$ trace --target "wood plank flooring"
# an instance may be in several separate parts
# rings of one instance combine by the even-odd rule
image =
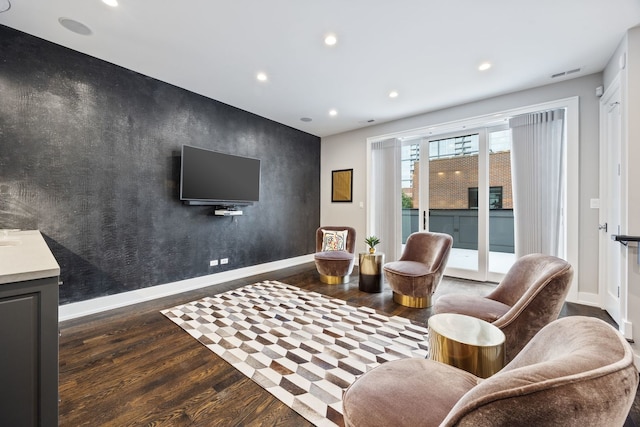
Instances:
[[[276,280],[345,300],[352,304],[365,306],[425,323],[431,314],[431,309],[410,309],[393,303],[390,289],[386,286],[381,294],[367,294],[358,290],[357,268],[349,284],[327,285],[321,283],[313,262],[273,272],[64,322],[60,323],[60,426],[310,426],[307,421],[199,343],[162,315],[159,310],[263,280]],[[487,293],[493,286],[446,278],[438,293],[454,291]],[[561,315],[589,315],[612,322],[603,310],[567,303]],[[637,398],[629,418],[640,425],[640,412]]]

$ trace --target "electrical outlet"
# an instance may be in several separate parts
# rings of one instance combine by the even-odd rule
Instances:
[[[210,260],[210,263],[209,264],[211,267],[219,265],[218,264],[218,260]]]
[[[220,263],[224,265],[224,264],[228,264],[229,260],[228,258],[222,258],[220,261]]]

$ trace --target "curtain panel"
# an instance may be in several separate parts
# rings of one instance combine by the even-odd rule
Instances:
[[[402,238],[402,214],[401,205],[402,201],[401,190],[401,141],[394,138],[372,143],[372,189],[371,194],[373,207],[375,214],[373,220],[373,228],[370,233],[380,238],[380,248],[386,255],[386,261],[392,261],[397,260],[401,254]]]
[[[512,132],[512,178],[514,206],[515,257],[519,257],[532,253],[540,253],[562,257],[564,253],[565,171],[565,109],[560,109],[516,116],[509,121]]]

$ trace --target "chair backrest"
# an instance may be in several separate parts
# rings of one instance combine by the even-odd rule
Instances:
[[[571,266],[567,261],[556,257],[542,254],[530,254],[522,257],[515,261],[513,265],[500,283],[492,293],[488,295],[488,298],[498,301],[510,306],[514,305],[527,293],[531,293],[536,289],[544,286],[553,281],[566,278],[563,274],[567,273]]]
[[[346,247],[346,251],[350,253],[355,253],[356,243],[356,232],[355,228],[346,226],[325,226],[323,227],[319,227],[316,231],[316,252],[321,252],[323,248],[323,230],[332,231],[340,231],[347,230]]]
[[[493,323],[505,333],[507,345],[507,361],[511,360],[537,332],[550,322],[557,319],[570,288],[573,275],[573,268],[568,262],[557,257],[540,254],[531,254],[522,257],[516,261],[499,285],[486,297],[505,304],[511,307],[507,312]]]
[[[399,261],[416,261],[428,265],[433,272],[446,265],[453,242],[453,238],[449,235],[444,233],[426,232],[416,232],[409,235],[406,241],[405,247]]]
[[[595,318],[579,316],[571,316],[556,320],[542,329],[508,365],[492,377],[482,381],[468,392],[457,402],[441,425],[446,426],[524,425],[537,426],[622,426],[634,400],[638,385],[638,372],[633,363],[633,351],[618,331],[603,321]]]

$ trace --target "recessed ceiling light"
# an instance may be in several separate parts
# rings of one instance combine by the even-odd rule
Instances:
[[[268,77],[267,76],[264,72],[259,72],[256,76],[257,80],[262,81],[267,81]]]
[[[112,7],[117,7],[118,5],[118,1],[116,0],[102,0],[104,4],[105,4]]]
[[[483,62],[485,63],[480,64],[478,68],[479,71],[485,71],[491,68],[491,63],[487,62]]]
[[[331,46],[335,45],[337,42],[337,38],[334,34],[330,34],[325,37],[324,41],[326,45]]]
[[[389,93],[389,97],[391,98],[395,98],[399,96],[397,95],[399,95],[397,91],[392,91]]]
[[[311,122],[312,120],[311,118],[307,117],[304,117],[300,118],[301,121],[306,122]]]
[[[85,25],[79,22],[69,18],[60,17],[58,20],[61,25],[67,29],[75,33],[82,35],[91,35],[92,33],[91,29]]]
[[[338,114],[337,110],[333,109],[329,111],[329,115],[332,116],[336,116]]]

